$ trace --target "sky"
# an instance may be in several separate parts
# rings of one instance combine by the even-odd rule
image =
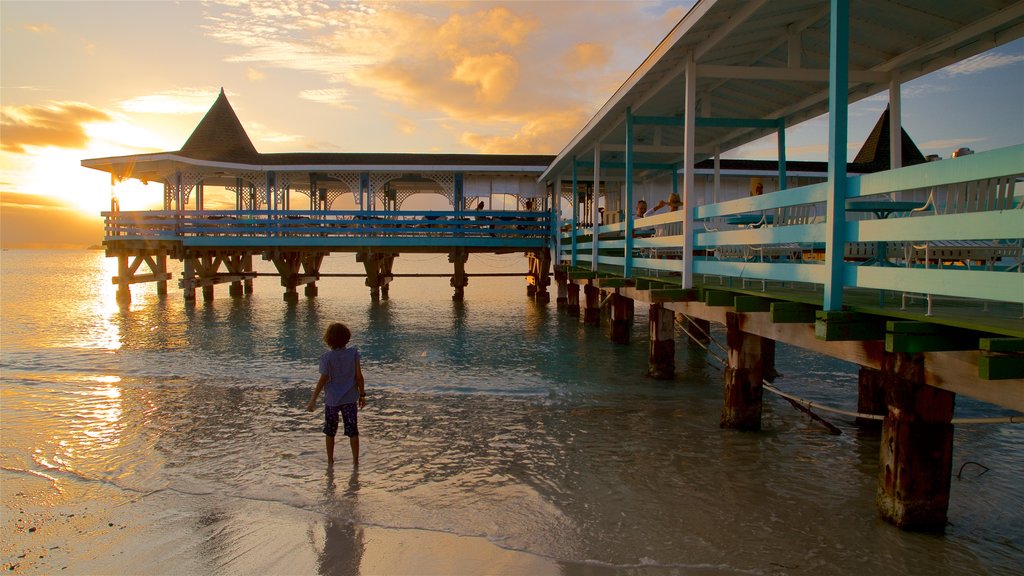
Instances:
[[[179,150],[223,88],[259,152],[380,152],[557,154],[648,55],[694,3],[689,0],[394,2],[259,0],[57,2],[0,0],[0,243],[5,247],[82,247],[102,240],[101,211],[109,207],[111,188],[108,174],[80,167],[81,159]],[[925,153],[946,157],[960,145],[980,151],[1024,142],[1024,41],[1019,40],[907,84],[902,89],[904,126]],[[819,118],[787,131],[788,158],[823,160],[827,119]],[[854,154],[886,105],[885,93],[853,105],[850,112],[850,148]],[[159,207],[162,188],[134,183],[118,185],[122,210]],[[730,157],[775,158],[774,137],[734,151]]]

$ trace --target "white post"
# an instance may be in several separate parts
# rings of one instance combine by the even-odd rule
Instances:
[[[902,132],[901,109],[901,84],[899,74],[896,70],[890,73],[889,96],[889,120],[890,168],[894,169],[902,167]]]
[[[593,192],[592,203],[592,238],[591,247],[592,270],[596,271],[598,267],[598,263],[599,213],[600,182],[601,178],[600,153],[600,142],[594,144]]]
[[[682,226],[683,236],[683,257],[682,288],[689,288],[693,287],[693,264],[692,249],[694,234],[693,227],[694,199],[694,172],[696,108],[696,94],[697,70],[695,57],[692,51],[688,55],[685,71],[685,109],[684,148],[683,203],[684,213]]]

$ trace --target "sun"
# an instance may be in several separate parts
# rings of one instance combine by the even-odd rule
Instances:
[[[29,147],[24,154],[3,153],[3,175],[12,192],[39,197],[41,204],[63,206],[89,216],[99,218],[101,212],[110,210],[112,197],[118,197],[121,210],[159,209],[162,205],[163,187],[160,183],[145,184],[132,179],[112,183],[109,174],[80,166],[82,159],[114,156],[137,153],[138,149],[128,150],[121,142],[132,142],[132,138],[139,136],[137,129],[120,126],[116,123],[107,123],[89,131],[91,137],[85,149],[73,149],[53,147]]]

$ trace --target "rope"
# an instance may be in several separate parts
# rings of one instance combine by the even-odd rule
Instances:
[[[763,380],[762,384],[763,388],[791,402],[794,406],[799,405],[808,411],[813,408],[823,411],[860,419],[877,421],[884,420],[885,415],[854,412],[824,405],[785,393]],[[1008,423],[1017,424],[1024,423],[1024,415],[1014,415],[1012,416],[976,418],[954,418],[949,422],[954,425],[961,424],[989,424]],[[725,367],[729,365],[726,360],[714,352],[706,345],[690,333],[682,322],[677,322],[684,333]],[[711,342],[725,350],[727,349],[701,329]],[[812,414],[821,422],[832,428],[829,424]],[[708,362],[708,365],[715,368],[720,368]],[[699,328],[699,324],[691,323],[691,324]],[[686,315],[682,315],[685,319],[690,320]]]
[[[847,416],[873,420],[884,420],[884,415],[867,414],[855,412],[834,408],[810,401],[785,393],[769,384],[767,381],[763,381],[762,385],[765,389],[786,399],[800,404],[809,409],[814,408],[827,412],[835,413]]]

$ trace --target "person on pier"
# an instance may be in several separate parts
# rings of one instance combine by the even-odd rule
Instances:
[[[679,195],[676,193],[672,193],[667,200],[663,199],[650,210],[647,214],[650,215],[654,215],[662,212],[664,208],[668,208],[663,212],[676,212],[682,205]]]
[[[343,434],[349,437],[354,467],[359,464],[359,439],[357,410],[365,407],[366,394],[358,349],[346,347],[351,338],[351,332],[344,324],[334,323],[326,329],[323,340],[331,348],[321,356],[319,365],[320,377],[307,406],[307,411],[311,412],[315,410],[318,396],[324,389],[325,419],[323,430],[325,436],[328,465],[332,467],[334,459],[334,445],[340,417],[343,424]]]

